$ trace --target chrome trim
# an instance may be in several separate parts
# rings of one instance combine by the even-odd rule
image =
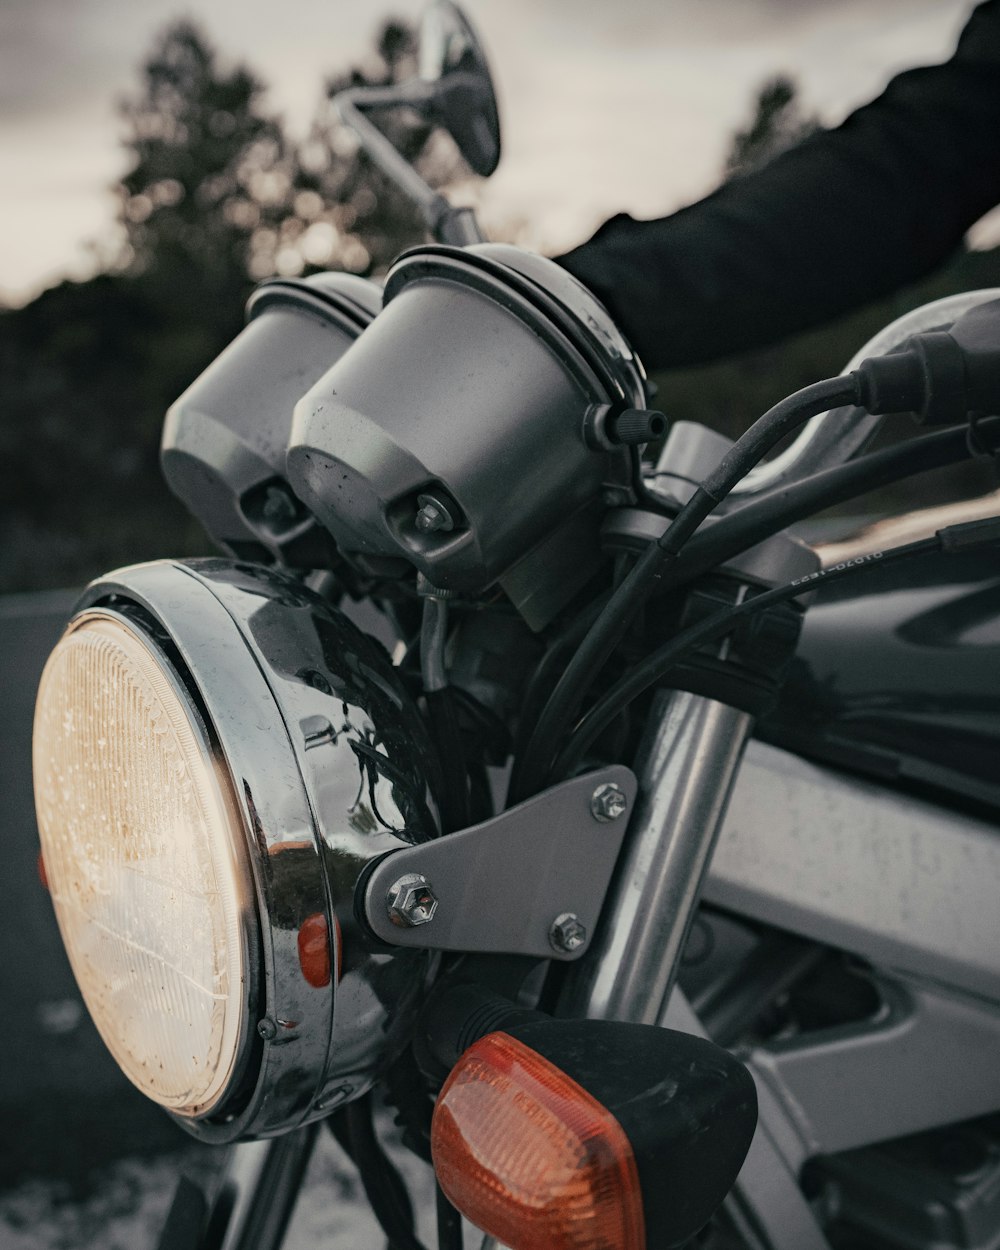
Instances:
[[[748,713],[685,691],[657,695],[637,767],[640,795],[592,948],[570,973],[559,1014],[656,1024],[668,995],[752,720]]]
[[[263,977],[248,989],[257,1032],[248,1041],[251,1079],[238,1106],[236,1090],[212,1117],[177,1122],[203,1140],[220,1142],[279,1133],[314,1119],[365,1091],[404,1027],[419,992],[427,956],[376,951],[353,917],[354,884],[370,860],[432,835],[435,812],[425,785],[432,773],[416,713],[383,652],[330,607],[295,581],[258,567],[218,559],[186,563],[165,561],[120,570],[89,586],[77,610],[105,606],[147,626],[168,653],[172,648],[195,688],[227,768],[242,819],[261,923]],[[304,920],[316,914],[327,918],[330,983],[310,984],[299,961],[299,931]]]

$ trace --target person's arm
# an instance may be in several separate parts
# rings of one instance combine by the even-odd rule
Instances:
[[[642,223],[621,215],[604,224],[589,242],[556,259],[605,302],[649,368],[694,364],[772,342],[872,300],[924,275],[955,252],[970,225],[1000,201],[1000,0],[988,0],[974,11],[949,62],[900,73],[876,100],[855,112],[839,128],[818,133],[750,175],[730,182],[705,199],[666,218]]]

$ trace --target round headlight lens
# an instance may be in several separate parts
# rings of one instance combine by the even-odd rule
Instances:
[[[225,772],[216,760],[194,702],[155,645],[125,619],[93,609],[74,620],[47,662],[39,688],[34,729],[35,800],[46,871],[62,935],[82,995],[104,1041],[129,1079],[151,1099],[183,1116],[203,1116],[217,1104],[231,1082],[246,1024],[246,917],[252,905],[247,869],[238,849],[244,838]]]

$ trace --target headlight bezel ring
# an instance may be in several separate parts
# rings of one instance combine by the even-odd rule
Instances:
[[[223,1142],[282,1133],[364,1093],[393,1052],[415,1007],[428,962],[381,951],[358,926],[353,912],[353,885],[372,859],[436,832],[427,761],[417,758],[427,745],[415,730],[417,712],[382,649],[298,582],[260,567],[222,560],[162,561],[118,571],[88,586],[71,621],[70,632],[97,614],[121,621],[161,658],[195,710],[228,786],[242,845],[235,849],[249,875],[250,898],[242,916],[244,951],[242,1023],[230,1080],[223,1093],[203,1114],[173,1114],[178,1123],[202,1141]],[[319,976],[305,966],[301,936],[307,921],[328,941]],[[413,802],[396,803],[409,786]]]

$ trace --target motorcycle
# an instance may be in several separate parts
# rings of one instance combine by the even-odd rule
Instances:
[[[474,31],[453,4],[436,0],[422,26],[421,77],[397,87],[346,91],[338,106],[373,160],[422,206],[434,242],[402,254],[382,285],[337,272],[264,282],[251,298],[245,330],[169,410],[163,436],[164,475],[226,556],[132,566],[92,582],[44,670],[36,712],[33,773],[45,868],[64,942],[89,1011],[124,1074],[198,1140],[229,1148],[220,1177],[182,1179],[160,1245],[166,1250],[280,1247],[319,1125],[327,1125],[354,1163],[391,1247],[418,1247],[408,1191],[381,1140],[374,1094],[392,1106],[405,1149],[434,1163],[441,1250],[462,1246],[464,1216],[496,1247],[740,1246],[761,1249],[1000,1247],[1000,839],[996,836],[1000,621],[997,506],[908,519],[906,541],[887,547],[877,527],[843,548],[810,547],[794,528],[822,508],[1000,444],[1000,290],[942,299],[888,326],[843,372],[784,399],[736,442],[655,411],[641,364],[598,300],[550,260],[482,239],[473,214],[431,191],[369,118],[402,106],[450,132],[472,169],[487,176],[499,161],[500,129],[488,68]],[[861,455],[881,417],[906,412],[941,428]]]

